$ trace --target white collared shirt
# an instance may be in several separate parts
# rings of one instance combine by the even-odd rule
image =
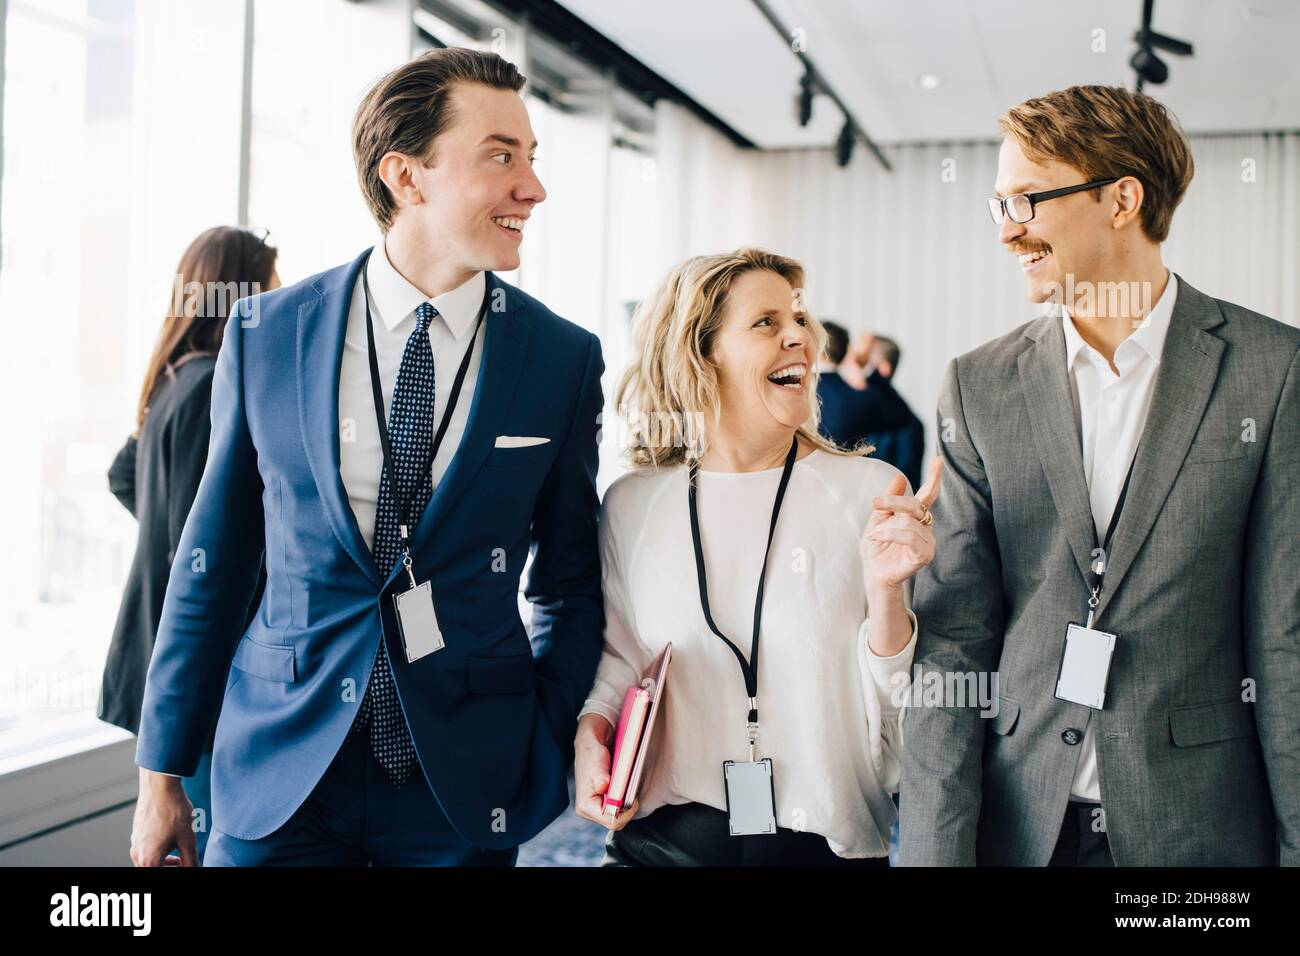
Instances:
[[[379,237],[368,263],[372,322],[386,418],[390,417],[392,396],[406,344],[416,325],[415,308],[429,300],[438,313],[427,329],[435,365],[434,430],[445,411],[449,394],[483,300],[486,278],[481,271],[456,288],[430,299],[397,272],[386,255],[383,235]],[[358,275],[348,313],[339,384],[340,476],[366,544],[373,547],[378,491],[384,462],[370,379],[362,276]],[[472,344],[472,354],[460,395],[431,469],[435,489],[454,456],[464,433],[477,382],[485,331],[479,331]]]
[[[1120,374],[1112,372],[1106,359],[1082,339],[1067,311],[1061,309],[1066,356],[1076,420],[1080,431],[1083,466],[1098,542],[1103,541],[1147,419],[1163,349],[1177,295],[1177,280],[1170,270],[1166,288],[1140,325],[1115,348],[1114,363]],[[1095,721],[1090,721],[1081,744],[1082,751],[1070,792],[1073,799],[1100,802],[1094,730]]]

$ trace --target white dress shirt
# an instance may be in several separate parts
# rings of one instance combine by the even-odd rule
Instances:
[[[429,325],[428,334],[435,364],[434,432],[447,406],[448,397],[483,300],[486,278],[481,271],[455,289],[429,299],[408,281],[392,265],[385,252],[384,237],[380,236],[368,261],[372,321],[386,420],[391,417],[392,396],[406,344],[416,325],[415,308],[429,300],[439,314]],[[370,379],[362,277],[358,275],[350,304],[341,363],[338,412],[340,427],[340,475],[359,527],[369,547],[373,545],[379,486],[383,465],[383,454]],[[435,489],[454,456],[464,433],[477,382],[487,318],[472,344],[473,349],[463,386],[431,470]]]
[[[887,856],[899,774],[898,717],[916,644],[916,616],[909,643],[895,656],[881,659],[869,650],[867,607],[859,545],[875,496],[884,492],[897,470],[880,460],[836,455],[817,448],[795,463],[779,517],[767,569],[759,652],[757,757],[773,759],[776,815],[779,826],[822,834],[835,854],[845,857]],[[709,629],[701,609],[688,512],[688,478],[685,466],[627,473],[612,484],[603,500],[600,531],[606,616],[605,645],[593,687],[581,713],[600,713],[616,727],[624,695],[669,640],[674,653],[646,770],[637,795],[639,818],[664,805],[697,802],[725,811],[723,760],[749,760],[746,722],[748,699],[742,672],[732,651]],[[711,611],[718,628],[750,658],[755,594],[774,500],[782,470],[778,468],[746,473],[699,472],[699,516]]]
[[[1115,348],[1114,363],[1120,374],[1112,372],[1106,359],[1082,339],[1068,313],[1062,308],[1066,356],[1075,413],[1081,437],[1083,469],[1088,488],[1098,545],[1103,541],[1145,424],[1177,293],[1177,278],[1169,271],[1167,287],[1141,324]],[[1094,729],[1096,721],[1088,721],[1071,790],[1072,799],[1100,802]],[[1118,634],[1121,641],[1132,635]]]

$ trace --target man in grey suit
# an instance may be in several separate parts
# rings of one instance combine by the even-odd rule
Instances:
[[[1117,87],[1075,87],[1022,103],[1003,117],[996,197],[988,202],[1003,245],[1020,259],[1029,297],[1053,312],[950,362],[937,413],[948,486],[935,509],[936,560],[916,577],[914,606],[920,622],[914,684],[937,689],[920,703],[915,689],[903,714],[900,861],[903,865],[1263,865],[1300,863],[1300,330],[1204,294],[1164,268],[1159,248],[1193,172],[1189,144],[1170,115],[1153,99]],[[992,680],[995,707],[962,706],[963,675]]]

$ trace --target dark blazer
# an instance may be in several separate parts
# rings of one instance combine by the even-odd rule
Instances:
[[[591,686],[603,644],[603,604],[597,538],[597,435],[603,363],[598,339],[491,273],[481,366],[463,438],[413,533],[413,573],[430,585],[445,648],[408,663],[394,615],[392,596],[407,587],[401,561],[380,568],[359,528],[339,473],[338,379],[349,305],[368,248],[353,261],[289,286],[235,303],[213,377],[210,457],[173,564],[145,694],[135,762],[155,771],[192,775],[199,761],[205,729],[219,713],[212,762],[212,813],[236,839],[256,840],[279,828],[306,800],[337,754],[363,700],[380,639],[385,641],[398,694],[425,778],[454,828],[474,846],[511,849],[531,838],[568,807],[567,775],[578,713]],[[264,545],[268,581],[256,615],[247,627],[238,601],[247,600]],[[518,584],[531,549],[526,595],[534,607],[531,635],[518,614]],[[501,440],[511,436],[546,439],[525,447]]]
[[[919,486],[924,449],[924,424],[908,407],[907,415],[908,421],[901,427],[868,434],[867,439],[875,446],[872,456],[892,464],[905,474],[914,492]],[[888,379],[883,379],[880,388],[893,391],[892,382]],[[900,395],[896,400],[906,406]]]
[[[824,372],[819,376],[818,395],[821,405],[819,429],[823,435],[843,447],[852,447],[865,440],[870,433],[900,428],[908,424],[911,412],[885,378],[874,372],[867,380],[868,387],[861,391],[854,389],[837,372]]]
[[[206,460],[210,430],[209,405],[215,356],[197,356],[176,368],[175,379],[164,379],[158,387],[138,440],[129,437],[108,472],[110,490],[139,521],[137,543],[104,669],[97,717],[134,733],[138,731],[145,680],[161,613],[168,575],[185,520],[194,499]]]

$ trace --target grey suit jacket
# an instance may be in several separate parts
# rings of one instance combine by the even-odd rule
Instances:
[[[1095,627],[1118,634],[1103,710],[1054,698],[1065,627],[1086,617],[1087,572],[1095,539],[1059,318],[1040,318],[949,363],[937,415],[946,475],[936,507],[937,558],[915,580],[914,607],[920,621],[916,663],[943,676],[997,671],[998,714],[983,718],[975,706],[910,706],[904,709],[899,861],[904,865],[1046,865],[1057,841],[1080,753],[1078,738],[1092,720],[1106,832],[1118,865],[1268,865],[1300,863],[1300,331],[1198,291],[1178,275],[1178,293],[1125,504],[1114,535]]]

